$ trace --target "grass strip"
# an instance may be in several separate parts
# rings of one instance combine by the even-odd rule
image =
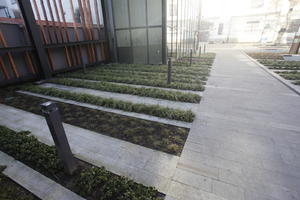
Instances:
[[[188,122],[192,122],[195,116],[193,112],[189,110],[184,112],[183,110],[164,107],[158,105],[154,105],[136,104],[129,102],[119,100],[115,100],[111,98],[103,98],[87,94],[83,94],[73,93],[68,91],[64,91],[53,88],[44,88],[37,86],[29,86],[31,85],[22,87],[23,90],[45,95],[61,98],[77,101],[78,102],[87,103],[100,106],[132,112],[141,113],[158,117]]]
[[[2,173],[2,172],[5,168],[5,166],[0,166],[0,199],[3,200],[39,200],[39,198],[35,196],[24,188],[13,181]]]
[[[191,93],[178,92],[174,91],[168,91],[159,89],[151,88],[146,88],[142,87],[140,88],[123,85],[119,85],[111,83],[105,82],[90,82],[86,81],[74,80],[63,78],[59,79],[52,79],[47,82],[63,85],[77,87],[85,88],[103,91],[114,92],[118,93],[135,95],[145,97],[149,97],[169,100],[174,101],[180,101],[185,102],[196,103],[200,102],[201,97],[199,95]]]
[[[16,132],[0,125],[0,150],[19,160],[39,172],[52,179],[76,193],[88,199],[95,200],[97,199],[108,200],[116,199],[121,200],[125,200],[132,199],[141,200],[145,199],[154,200],[160,199],[158,191],[151,187],[147,187],[137,183],[124,177],[118,176],[108,171],[104,168],[95,167],[79,161],[80,164],[77,171],[71,176],[64,173],[63,165],[57,154],[56,149],[40,142],[34,136],[28,136],[29,132]]]
[[[103,111],[61,102],[57,102],[59,107],[63,122],[99,133],[126,141],[149,148],[176,155],[180,155],[187,137],[189,129],[161,123],[136,118]],[[44,98],[13,92],[1,92],[0,103],[43,116],[43,114],[40,109],[40,104],[50,100]]]
[[[103,76],[96,74],[88,74],[90,73],[85,74],[76,72],[73,73],[68,73],[60,75],[59,77],[70,78],[86,79],[90,80],[103,81],[112,82],[123,83],[141,85],[157,87],[169,88],[185,90],[202,91],[204,91],[205,87],[204,86],[200,84],[190,83],[176,83],[172,82],[171,84],[167,84],[167,82],[153,79],[154,80],[142,78],[123,77],[109,76]]]

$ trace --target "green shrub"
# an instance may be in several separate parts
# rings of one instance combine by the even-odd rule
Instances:
[[[277,72],[279,75],[288,80],[300,80],[300,72]]]
[[[135,104],[133,103],[124,101],[98,97],[92,95],[86,94],[81,94],[64,91],[52,88],[44,88],[37,86],[25,86],[21,88],[31,92],[62,98],[72,100],[79,102],[92,104],[105,107],[122,110],[126,111],[131,112],[141,113],[150,115],[165,118],[189,122],[192,122],[195,116],[193,112],[189,110],[185,111],[178,109],[163,107],[156,105]]]
[[[74,182],[68,185],[72,190],[89,199],[116,200],[130,200],[128,199],[142,200],[146,199],[153,200],[158,200],[158,191],[151,187],[147,187],[136,183],[124,177],[115,175],[103,168],[89,167],[80,172],[76,172],[73,176],[75,176]],[[0,150],[25,163],[30,163],[30,166],[36,170],[40,171],[42,173],[51,174],[51,178],[57,177],[57,181],[62,184],[65,183],[60,179],[58,174],[63,173],[63,165],[58,157],[54,147],[48,146],[40,142],[32,136],[28,136],[29,132],[15,132],[0,125]]]
[[[201,97],[198,94],[180,92],[163,90],[159,89],[151,88],[147,88],[141,87],[141,88],[115,84],[106,82],[92,82],[75,80],[62,78],[63,79],[52,79],[47,82],[49,82],[63,85],[93,89],[97,90],[113,92],[120,93],[136,95],[146,97],[158,98],[163,99],[175,101],[180,101],[187,102],[196,103],[200,102]]]

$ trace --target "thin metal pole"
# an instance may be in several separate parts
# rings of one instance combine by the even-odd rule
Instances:
[[[69,42],[70,42],[70,34],[68,30],[66,21],[65,17],[65,13],[63,8],[62,1],[60,0],[58,0],[58,4],[60,9],[60,11],[62,18],[63,24],[62,22],[64,32],[66,36],[66,41]],[[80,50],[76,49],[79,47],[77,46],[69,48],[71,49],[71,60],[74,61],[74,56],[75,58],[75,62],[73,63],[77,63],[74,65],[80,65],[81,63],[80,59],[81,57],[79,53],[77,52]]]
[[[170,84],[171,84],[172,78],[172,60],[170,56],[168,59],[168,68],[167,83]]]
[[[176,13],[177,11],[176,16],[176,59],[178,59],[178,24],[179,24],[178,20],[179,12],[178,5],[179,1],[177,0]]]
[[[97,25],[98,37],[100,41],[101,32],[100,17],[99,12],[98,3],[97,1],[99,0],[94,0],[94,9],[96,17]],[[99,45],[100,49],[99,53],[100,57],[100,59],[101,61],[103,57],[105,59],[103,55],[104,55],[104,52],[103,43],[100,43]]]
[[[73,24],[75,35],[75,39],[76,41],[80,41],[79,36],[78,30],[77,27],[76,20],[75,22],[74,8],[72,0],[69,0],[70,3],[71,13],[73,20]],[[83,61],[82,52],[83,51],[81,45],[79,45],[79,49],[80,59],[84,72],[85,72],[85,65]],[[63,0],[59,0],[61,1]]]
[[[46,34],[42,23],[41,22],[40,12],[39,11],[36,0],[33,0],[33,2],[36,13],[38,20],[38,24],[39,24],[43,39],[43,40],[45,44],[49,44],[49,42],[46,36]],[[54,65],[53,63],[52,56],[49,49],[47,49],[46,52],[48,57],[48,61],[52,70],[53,72],[54,70]],[[49,34],[49,31],[47,28],[48,32]],[[49,37],[50,38],[51,38],[50,34]]]
[[[65,41],[61,27],[62,27],[62,23],[61,23],[59,14],[56,2],[56,0],[53,0],[55,12],[56,12],[57,20],[57,21],[59,25],[59,27],[58,27],[61,38],[61,42],[64,43],[65,43]],[[72,66],[72,62],[70,58],[70,54],[66,46],[64,46],[64,51],[66,55],[66,60],[69,67],[71,67]],[[52,15],[52,21],[53,19],[55,24],[55,28],[57,31],[56,23],[54,19],[53,14]],[[49,4],[50,4],[49,0],[48,0]],[[52,10],[50,7],[49,10],[50,8],[52,12]]]
[[[193,58],[193,49],[190,49],[190,66],[192,66]]]
[[[173,36],[174,22],[174,15],[173,10],[174,4],[174,0],[172,0],[171,5],[171,13],[170,11],[171,17],[171,25],[170,29],[171,37],[171,51],[170,49],[171,53],[171,58],[173,55]]]

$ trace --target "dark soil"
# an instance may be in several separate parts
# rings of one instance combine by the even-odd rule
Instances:
[[[57,103],[60,109],[63,122],[76,126],[100,133],[136,144],[175,155],[179,155],[182,151],[185,142],[188,135],[189,129],[140,119],[116,114],[92,109],[88,108],[65,103]],[[15,107],[27,111],[40,115],[42,115],[40,108],[40,104],[50,100],[48,99],[22,94],[16,92],[0,90],[0,103]]]

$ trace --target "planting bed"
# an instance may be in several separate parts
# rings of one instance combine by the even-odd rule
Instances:
[[[275,72],[277,73],[284,78],[288,80],[300,80],[300,72],[295,71],[293,72],[289,71],[287,72]]]
[[[290,61],[274,60],[258,60],[260,63],[266,66],[268,66],[269,69],[273,69],[286,70],[300,70],[300,62],[296,61]]]
[[[61,90],[53,88],[47,88],[31,85],[27,85],[29,86],[20,87],[24,90],[39,94],[71,100],[83,103],[86,103],[99,106],[131,112],[140,113],[158,117],[188,122],[192,122],[195,116],[191,110],[183,110],[165,107],[157,105],[136,104],[127,101],[117,100],[110,98],[104,98],[88,94],[83,94],[71,92],[65,90]]]
[[[191,66],[188,65],[187,58],[185,58],[179,62],[174,62],[174,65],[172,69],[172,80],[171,84],[167,84],[167,75],[168,67],[165,65],[150,65],[128,64],[115,64],[101,65],[101,66],[88,69],[86,73],[79,71],[71,73],[67,73],[59,76],[65,78],[71,78],[93,80],[99,81],[114,82],[122,83],[148,86],[169,88],[185,90],[203,91],[204,89],[205,82],[210,71],[211,65],[214,59],[215,54],[208,54],[204,57],[199,59],[194,58],[194,64]]]
[[[164,99],[174,101],[180,101],[185,102],[196,103],[200,102],[201,97],[199,95],[191,93],[186,93],[173,91],[169,91],[153,88],[146,88],[142,87],[140,88],[123,85],[120,85],[107,82],[93,82],[78,80],[69,79],[65,78],[62,78],[58,79],[52,79],[47,82],[63,85],[77,87],[85,88],[103,91],[113,92],[127,94],[135,95],[139,96],[157,98]]]
[[[268,69],[272,70],[277,73],[282,77],[287,80],[293,81],[291,83],[296,84],[294,85],[299,85],[300,77],[300,72],[297,71],[300,70],[300,62],[298,61],[287,61],[283,60],[282,54],[276,54],[256,53],[248,53],[248,55],[252,57],[262,64],[266,66],[267,66]]]
[[[25,189],[7,177],[3,174],[2,173],[2,172],[5,168],[5,166],[0,166],[0,199],[3,200],[39,200],[39,198],[35,196]]]
[[[77,159],[79,165],[77,171],[75,171],[73,175],[69,175],[65,174],[61,160],[58,157],[55,148],[46,145],[40,142],[34,136],[28,136],[29,132],[15,132],[0,125],[0,150],[19,160],[35,170],[39,172],[85,198],[92,200],[100,199],[105,200],[110,200],[114,199],[119,200],[127,200],[131,199],[142,200],[146,199],[153,200],[163,199],[164,195],[160,193],[152,187],[147,187],[137,183],[124,177],[118,176],[108,171],[104,167],[100,168],[92,166]]]
[[[73,125],[93,131],[123,140],[150,148],[176,155],[180,155],[187,137],[189,129],[140,119],[111,113],[65,103],[58,103],[61,112],[62,118],[64,122]],[[39,104],[49,101],[46,99],[18,93],[11,91],[2,91],[0,93],[0,103],[15,107],[20,109],[40,115],[42,115]]]
[[[181,83],[175,82],[176,83],[167,84],[166,80],[164,81],[158,80],[152,79],[154,80],[143,78],[126,77],[110,76],[104,76],[91,73],[84,74],[81,72],[76,72],[72,74],[66,74],[59,77],[83,79],[101,81],[113,82],[140,85],[169,88],[187,90],[202,91],[204,90],[204,86],[200,84]]]
[[[284,60],[282,55],[285,53],[271,53],[261,52],[259,53],[246,53],[250,56],[255,59],[269,59]]]

